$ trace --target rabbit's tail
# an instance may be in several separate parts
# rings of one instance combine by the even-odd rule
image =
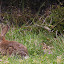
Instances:
[[[29,57],[28,55],[23,58],[27,59],[29,58]]]

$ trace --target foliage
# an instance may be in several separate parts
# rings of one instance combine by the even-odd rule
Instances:
[[[64,7],[59,7],[61,6],[57,5],[57,8],[52,10],[52,15],[51,13],[52,19],[52,25],[54,25],[54,28],[52,29],[56,30],[60,30],[58,31],[63,32],[64,28]],[[53,7],[54,7],[54,6],[53,5]]]
[[[8,12],[4,13],[1,14],[4,20],[3,24],[4,23],[7,23],[12,24],[16,26],[20,26],[21,28],[21,25],[26,24],[27,25],[31,23],[32,22],[35,15],[32,14],[30,9],[29,8],[23,9],[25,10],[21,12],[19,9],[15,8],[11,11],[11,15],[9,12],[10,12],[8,8]]]
[[[25,8],[22,10],[20,10],[20,9],[13,6],[9,8],[8,7],[6,14],[5,12],[0,15],[3,17],[4,21],[3,23],[7,23],[5,24],[10,23],[8,24],[13,25],[17,27],[17,26],[22,27],[23,24],[25,26],[24,29],[27,29],[33,32],[36,32],[38,35],[39,31],[42,31],[47,30],[43,27],[45,26],[51,29],[50,30],[50,31],[54,31],[54,32],[58,30],[59,33],[63,33],[64,31],[64,17],[63,19],[64,15],[64,9],[63,5],[62,7],[59,5],[52,5],[51,10],[49,6],[49,8],[46,8],[44,15],[40,14],[42,15],[34,14],[33,15],[31,8],[29,6]],[[45,6],[45,1],[41,6],[38,12],[40,12],[41,7]],[[25,2],[24,0],[23,3]]]
[[[51,7],[52,11],[51,9],[51,14],[45,18],[46,22],[51,29],[55,31],[57,31],[57,29],[59,33],[63,33],[64,27],[64,7],[62,7],[59,5],[55,6],[57,5],[52,5],[52,9]]]

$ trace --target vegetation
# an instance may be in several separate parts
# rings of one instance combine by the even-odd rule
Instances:
[[[11,0],[1,0],[0,5],[0,21],[1,25],[2,23],[6,25],[7,23],[10,27],[10,28],[9,32],[6,35],[6,39],[12,41],[10,40],[15,41],[16,41],[20,43],[21,43],[27,47],[29,55],[29,58],[27,59],[21,59],[21,58],[17,56],[13,57],[12,55],[11,57],[5,56],[1,56],[0,54],[0,64],[64,64],[64,1],[62,0],[52,0],[54,1],[48,0],[43,1],[45,0],[13,0],[15,1]]]

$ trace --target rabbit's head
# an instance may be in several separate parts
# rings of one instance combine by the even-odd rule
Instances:
[[[1,29],[0,39],[0,43],[5,40],[5,35],[7,32],[9,28],[9,26],[7,24],[6,26],[2,26]]]

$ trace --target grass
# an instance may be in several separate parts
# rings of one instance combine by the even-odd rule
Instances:
[[[15,57],[9,57],[5,56],[0,58],[0,64],[64,64],[64,38],[60,36],[60,37],[55,38],[49,33],[43,32],[39,32],[39,34],[33,33],[32,32],[19,29],[13,29],[9,31],[6,35],[6,40],[11,40],[9,41],[13,40],[11,41],[16,41],[20,43],[21,43],[27,47],[29,55],[29,58],[27,59],[23,59],[23,60],[19,58]],[[46,43],[48,47],[49,45],[50,47],[53,46],[53,49],[46,49],[45,52],[47,50],[46,54],[44,51],[44,49],[42,49],[43,45],[43,43]],[[52,53],[49,53],[50,50]]]

